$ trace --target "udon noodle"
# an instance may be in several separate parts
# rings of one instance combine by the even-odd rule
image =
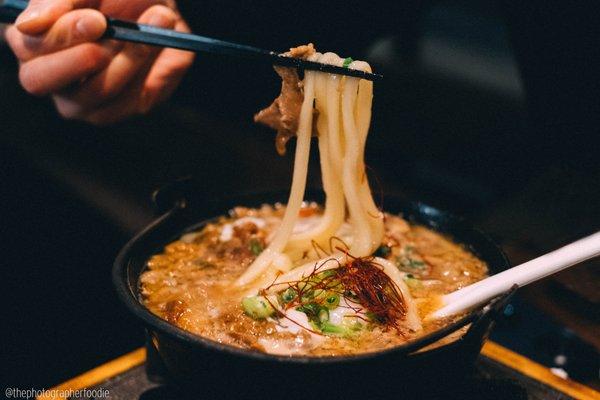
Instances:
[[[306,71],[303,83],[304,99],[300,110],[292,187],[283,221],[272,242],[237,281],[237,285],[246,285],[262,276],[272,280],[276,273],[291,270],[293,257],[311,250],[315,243],[324,247],[346,219],[346,206],[355,235],[347,252],[356,257],[370,256],[380,244],[383,236],[383,214],[376,206],[372,196],[365,170],[364,151],[370,123],[373,92],[372,82],[357,78]],[[303,200],[308,168],[309,153],[315,113],[323,186],[326,196],[324,215],[319,225],[308,231],[296,235],[292,234]],[[333,53],[322,54],[314,52],[308,55],[308,60],[340,66],[346,61]],[[348,68],[371,72],[370,65],[361,61],[345,62]],[[338,252],[327,259],[333,258],[339,263],[345,263],[345,253]],[[309,269],[315,264],[311,262],[294,270],[294,275]]]
[[[200,231],[187,234],[148,261],[148,270],[141,275],[143,301],[153,312],[184,329],[226,344],[277,354],[322,356],[360,353],[392,347],[438,328],[447,321],[422,321],[421,317],[434,308],[436,297],[482,279],[487,271],[485,264],[451,241],[425,228],[411,225],[400,217],[386,214],[375,205],[366,172],[364,154],[371,117],[373,83],[358,78],[306,71],[301,81],[295,70],[277,67],[277,71],[283,80],[281,94],[270,107],[258,113],[255,119],[278,130],[277,147],[280,154],[291,136],[297,136],[292,183],[287,205],[265,205],[258,209],[236,208],[231,214],[205,226]],[[324,208],[304,200],[312,135],[317,136],[323,187],[326,197]],[[367,63],[337,56],[333,53],[320,54],[309,45],[291,49],[289,55],[329,64],[371,72]]]

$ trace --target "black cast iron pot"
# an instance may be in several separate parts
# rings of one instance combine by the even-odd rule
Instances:
[[[235,205],[258,206],[265,203],[286,202],[287,193],[248,195],[222,199],[202,197],[200,186],[189,179],[172,184],[154,194],[154,200],[161,215],[122,249],[115,262],[113,273],[114,284],[119,296],[126,306],[145,326],[148,338],[147,345],[148,353],[147,370],[150,380],[166,382],[184,392],[197,394],[199,398],[291,398],[323,396],[338,398],[382,398],[421,397],[427,393],[447,393],[470,372],[482,346],[512,291],[440,331],[416,341],[393,349],[357,356],[320,358],[275,356],[231,347],[194,335],[168,323],[150,312],[139,302],[139,276],[149,258],[185,232],[196,229],[215,216],[224,215]],[[484,234],[474,229],[462,219],[420,203],[409,202],[397,197],[385,196],[385,211],[399,213],[409,220],[448,235],[458,242],[463,244],[488,264],[492,274],[510,267],[507,259],[501,250]],[[450,344],[431,350],[414,353],[419,349],[467,325],[471,325],[462,338]],[[322,194],[307,194],[308,199],[322,201]]]

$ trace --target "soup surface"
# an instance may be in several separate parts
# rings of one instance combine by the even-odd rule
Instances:
[[[334,303],[311,315],[311,304],[289,308],[284,319],[277,313],[258,319],[242,300],[250,294],[247,288],[237,288],[232,284],[265,248],[280,224],[285,207],[281,205],[265,205],[258,209],[239,207],[231,211],[229,217],[222,217],[195,232],[187,233],[148,260],[147,268],[141,276],[142,301],[153,313],[185,330],[227,345],[281,355],[335,356],[377,351],[398,345],[439,328],[450,320],[423,321],[421,330],[393,327],[381,323],[352,300],[352,295],[327,297],[323,302]],[[435,308],[438,297],[480,280],[487,275],[487,265],[468,251],[445,237],[422,226],[412,225],[399,216],[385,214],[385,237],[375,255],[389,260],[400,270],[421,319]],[[294,232],[306,231],[318,223],[323,210],[315,204],[304,204]],[[339,249],[352,240],[350,224],[343,224],[330,246]],[[298,256],[293,265],[300,265],[320,258],[332,249],[316,248],[312,251]],[[269,302],[282,302],[291,292],[282,287],[280,293]],[[315,279],[325,274],[317,270],[314,275]],[[336,329],[335,322],[345,329]],[[335,328],[327,331],[326,326]]]

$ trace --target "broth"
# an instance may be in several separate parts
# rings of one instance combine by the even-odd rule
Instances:
[[[343,321],[351,330],[330,333],[317,331],[313,322],[307,323],[308,311],[299,307],[289,308],[284,319],[276,313],[267,318],[251,318],[242,305],[242,299],[249,294],[247,287],[240,287],[233,284],[267,246],[281,223],[286,207],[265,205],[257,209],[237,207],[226,217],[222,217],[195,232],[187,233],[150,259],[140,278],[142,302],[153,313],[184,330],[227,345],[280,355],[337,356],[378,351],[403,344],[410,340],[438,329],[452,320],[423,321],[421,330],[406,328],[399,329],[381,323],[365,309],[356,309],[351,300],[353,292],[337,298],[340,304],[325,310],[327,321]],[[385,214],[385,231],[382,244],[374,254],[390,261],[401,271],[421,319],[436,307],[438,297],[487,277],[487,265],[464,248],[442,235],[422,226],[410,224],[400,216]],[[345,222],[337,232],[331,248],[315,247],[310,251],[291,257],[295,267],[322,258],[323,252],[332,253],[335,247],[352,245],[352,227]],[[304,203],[293,233],[308,231],[319,222],[323,211],[318,205]],[[285,287],[281,287],[277,298],[282,299]]]

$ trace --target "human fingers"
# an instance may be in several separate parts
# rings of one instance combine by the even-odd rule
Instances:
[[[161,49],[155,47],[131,43],[124,46],[123,50],[117,54],[107,67],[99,73],[74,90],[70,90],[65,93],[60,93],[55,96],[55,103],[60,113],[68,118],[76,118],[90,110],[113,99],[121,94],[135,78],[141,76],[145,77]],[[143,13],[138,22],[170,29],[175,26],[177,15],[170,9],[163,6],[153,6]]]
[[[173,49],[165,49],[160,54],[150,71],[146,80],[144,90],[144,96],[141,100],[141,112],[146,112],[157,104],[162,102],[169,98],[178,86],[181,80],[194,61],[195,53],[191,52]],[[182,19],[175,25],[175,30],[182,32],[190,32],[189,28]]]
[[[168,98],[178,86],[185,73],[195,58],[193,53],[170,49],[165,49],[161,54],[151,69],[147,77],[138,78],[134,84],[127,88],[120,97],[84,115],[81,119],[96,125],[107,125],[112,124],[132,115],[146,114],[154,107]]]
[[[97,7],[99,0],[30,0],[28,6],[19,16],[15,21],[15,25],[20,32],[27,35],[38,35],[48,30],[59,18],[73,9],[86,7],[93,8]]]
[[[104,69],[111,61],[115,53],[114,48],[111,44],[91,43],[86,43],[51,54],[38,57],[26,62],[22,63],[19,72],[19,78],[23,87],[31,94],[41,96],[60,91]]]
[[[93,124],[103,126],[112,124],[134,115],[142,114],[140,105],[143,97],[143,92],[145,76],[137,76],[118,97],[95,108],[83,111],[76,115],[66,115],[66,117],[82,120]],[[55,98],[55,103],[58,109],[59,106]]]
[[[128,85],[118,97],[99,106],[85,111],[79,109],[79,114],[66,115],[69,111],[64,109],[60,113],[67,117],[83,120],[98,125],[109,125],[134,115],[145,114],[155,105],[169,97],[177,86],[186,71],[193,61],[194,53],[167,49],[162,51],[154,65],[147,67],[143,74],[138,74],[134,80]],[[56,106],[60,110],[61,102],[56,100],[58,96],[54,96]]]
[[[107,25],[105,17],[98,11],[91,9],[79,9],[67,13],[60,17],[45,34],[34,36],[26,35],[20,32],[17,28],[13,26],[9,28],[6,34],[6,38],[9,45],[19,60],[24,61],[28,61],[39,56],[57,52],[73,46],[87,42],[93,42],[99,39],[104,34]]]

